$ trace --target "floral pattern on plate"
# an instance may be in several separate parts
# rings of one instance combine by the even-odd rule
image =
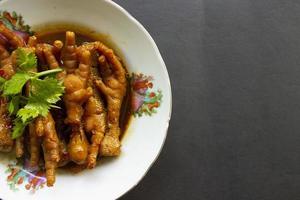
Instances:
[[[152,76],[147,76],[143,74],[142,73],[138,74],[133,73],[131,78],[132,94],[132,109],[134,116],[138,116],[140,117],[144,115],[146,115],[150,116],[155,113],[157,112],[157,108],[161,105],[162,101],[162,91],[160,90],[153,90],[153,80],[154,80]]]
[[[43,188],[46,182],[45,173],[43,169],[39,167],[30,167],[29,162],[30,161],[26,160],[24,166],[19,165],[16,161],[9,164],[8,164],[7,168],[6,173],[8,173],[7,180],[7,182],[11,190],[16,191],[18,190],[18,187],[25,184],[25,188],[30,191],[34,193],[35,191],[40,189]]]

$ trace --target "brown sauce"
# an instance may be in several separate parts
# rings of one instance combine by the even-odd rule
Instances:
[[[53,44],[54,40],[58,40],[65,41],[65,31],[71,31],[75,32],[77,45],[80,45],[85,42],[101,41],[108,46],[118,52],[113,42],[109,41],[109,37],[105,35],[100,34],[87,28],[79,26],[74,27],[74,25],[55,24],[53,25],[49,25],[44,27],[40,27],[36,28],[36,35],[40,43],[46,43]],[[129,79],[128,80],[128,84],[126,96],[124,98],[121,110],[120,117],[120,122],[121,134],[120,139],[122,139],[128,127],[130,120],[132,116],[131,109],[131,89]],[[119,57],[123,57],[119,54],[118,55]],[[123,64],[125,67],[124,63]]]

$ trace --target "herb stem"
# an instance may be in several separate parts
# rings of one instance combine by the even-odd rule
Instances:
[[[58,69],[54,69],[40,72],[35,75],[35,77],[39,77],[44,76],[51,74],[56,73],[63,71],[61,68],[56,68]]]

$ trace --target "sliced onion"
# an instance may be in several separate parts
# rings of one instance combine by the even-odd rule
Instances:
[[[0,45],[6,46],[8,42],[8,41],[0,32]]]
[[[13,31],[14,33],[23,39],[25,43],[27,43],[30,35],[28,33],[20,31]]]

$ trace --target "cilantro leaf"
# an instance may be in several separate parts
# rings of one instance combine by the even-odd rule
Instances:
[[[20,68],[24,70],[33,69],[31,68],[37,67],[37,58],[34,52],[27,52],[23,49],[22,48],[19,48],[15,51],[17,51],[17,64],[19,67]]]
[[[31,82],[32,92],[31,90],[31,95],[33,96],[41,102],[45,101],[46,102],[49,104],[54,104],[58,101],[59,101],[64,91],[64,87],[63,86],[61,81],[60,83],[57,79],[53,78],[49,78],[47,77],[43,80],[37,79],[33,79]]]
[[[0,76],[0,90],[2,90],[2,88],[3,84],[6,82],[6,78],[5,80],[4,78]]]
[[[12,139],[15,139],[19,137],[23,134],[24,130],[28,123],[26,123],[28,122],[24,123],[18,118],[17,117],[14,121],[14,125],[12,133]]]
[[[15,96],[13,97],[12,98],[10,102],[9,101],[8,108],[9,114],[12,115],[16,114],[19,109],[20,100],[20,96]]]
[[[6,96],[14,95],[18,94],[22,92],[22,88],[23,88],[25,84],[31,77],[28,73],[18,72],[12,77],[12,78],[4,83],[3,88],[3,95]]]
[[[0,76],[0,84],[4,84],[2,83],[6,82],[6,78],[5,80],[4,78]]]
[[[48,113],[49,112],[50,104],[44,101],[40,101],[38,98],[30,97],[28,103],[22,108],[17,112],[17,117],[19,117],[22,121],[24,123],[28,121],[32,120],[40,115],[45,117]]]
[[[31,89],[27,104],[17,112],[17,116],[24,122],[31,120],[35,118],[40,115],[42,116],[46,116],[50,108],[51,107],[56,106],[52,104],[54,104],[58,101],[59,101],[64,91],[64,86],[63,88],[61,81],[60,83],[57,79],[51,78],[45,78],[44,80],[36,79],[32,79],[30,83],[31,85]]]

